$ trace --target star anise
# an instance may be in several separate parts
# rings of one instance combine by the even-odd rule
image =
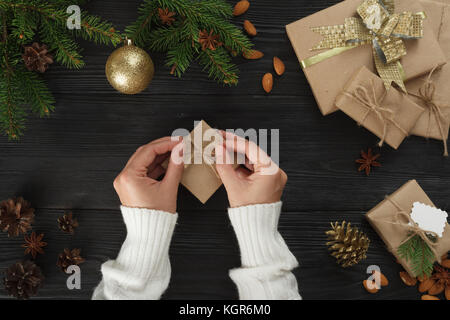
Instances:
[[[203,30],[199,32],[199,43],[201,44],[203,52],[207,49],[213,50],[214,51],[218,47],[222,46],[222,42],[219,41],[219,36],[213,34],[213,29],[212,31],[211,29],[209,33],[205,30]]]
[[[48,245],[47,244],[46,242],[42,241],[44,234],[36,235],[37,234],[33,231],[29,237],[25,235],[24,239],[25,243],[21,246],[26,249],[24,255],[28,254],[32,254],[33,259],[35,259],[37,254],[44,254],[44,250],[42,248]]]
[[[358,169],[358,171],[363,171],[364,169],[367,176],[371,173],[370,172],[372,167],[381,167],[380,163],[376,161],[380,156],[380,154],[373,155],[372,153],[372,149],[370,147],[367,152],[367,153],[362,150],[361,151],[361,159],[357,159],[356,162],[357,163],[361,164]]]
[[[175,20],[176,19],[172,17],[177,14],[174,12],[170,12],[167,8],[163,9],[162,8],[158,8],[158,14],[160,19],[163,24],[170,26]]]

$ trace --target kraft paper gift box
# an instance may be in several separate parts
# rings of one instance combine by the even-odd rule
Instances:
[[[412,101],[404,94],[393,88],[386,91],[382,79],[370,71],[365,67],[361,67],[350,80],[336,99],[336,106],[359,124],[363,126],[396,150],[405,138],[406,138],[418,119],[424,111],[424,109]],[[364,100],[360,100],[356,95],[361,95]]]
[[[408,262],[398,256],[397,250],[400,245],[409,235],[407,226],[403,220],[400,224],[397,215],[401,210],[410,215],[414,202],[419,202],[434,207],[433,203],[415,180],[411,180],[367,213],[366,217],[371,225],[375,230],[383,241],[389,250],[397,259],[408,273],[414,277],[414,275]],[[435,249],[437,254],[436,261],[440,262],[442,255],[450,250],[450,227],[447,222],[441,238],[438,238]]]
[[[188,137],[183,139],[183,143],[191,144],[191,159],[190,163],[186,164],[183,173],[181,184],[186,188],[197,198],[204,204],[219,188],[223,184],[216,170],[214,162],[214,158],[203,157],[203,153],[209,144],[216,142],[221,138],[219,133],[217,133],[212,137],[210,141],[203,139],[205,132],[212,128],[203,120],[198,122],[198,123]],[[194,163],[195,153],[198,153],[201,158],[201,164]],[[166,169],[168,165],[168,159],[161,165]],[[204,158],[206,158],[213,163],[207,163]],[[235,163],[233,165],[235,168],[239,165]],[[213,148],[214,151],[213,145],[208,148]]]
[[[428,138],[443,140],[445,145],[448,138],[450,123],[450,62],[435,70],[429,78],[429,74],[407,82],[406,87],[408,92],[411,93],[412,99],[425,108],[425,111],[419,119],[411,134]],[[430,25],[437,37],[438,41],[444,52],[448,61],[450,60],[450,6],[446,4],[433,1],[421,1],[422,6],[427,14]],[[419,90],[424,90],[428,77],[434,88],[434,93],[433,100],[436,106],[440,109],[439,112],[420,98],[412,96],[419,94]],[[429,91],[430,95],[433,92]]]
[[[312,89],[314,96],[323,115],[329,114],[338,110],[335,104],[335,99],[352,76],[361,66],[365,66],[371,71],[375,70],[374,60],[371,45],[364,45],[346,51],[303,69],[306,77]],[[312,31],[311,27],[339,25],[344,23],[345,18],[357,16],[356,10],[363,0],[346,0],[335,5],[292,23],[286,26],[287,33],[299,61],[311,57],[327,50],[309,50],[319,43],[323,38],[320,34]],[[446,60],[444,55],[429,24],[429,19],[424,19],[423,24],[423,37],[419,39],[408,39],[404,41],[407,53],[400,61],[404,68],[406,80],[417,77],[428,72],[435,66],[444,64]],[[425,11],[417,0],[395,0],[395,12],[409,11],[414,13]]]

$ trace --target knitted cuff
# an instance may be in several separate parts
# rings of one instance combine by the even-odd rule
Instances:
[[[241,207],[228,209],[228,214],[237,237],[241,253],[242,267],[254,267],[277,263],[288,259],[296,262],[278,231],[278,222],[281,210],[282,201],[276,203],[252,205]]]
[[[122,206],[121,210],[127,229],[127,236],[118,256],[116,262],[125,268],[130,268],[129,272],[135,276],[147,278],[161,269],[163,263],[167,263],[168,253],[171,240],[178,216],[179,215],[157,210],[141,209]]]

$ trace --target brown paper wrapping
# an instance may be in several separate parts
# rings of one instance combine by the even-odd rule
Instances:
[[[352,94],[359,85],[367,89],[369,93],[372,93],[372,84],[375,90],[377,98],[380,99],[386,93],[384,99],[380,102],[380,106],[394,111],[394,121],[408,134],[414,126],[417,120],[425,110],[397,90],[392,88],[386,92],[382,79],[369,70],[365,67],[361,67],[350,80],[344,88],[344,92]],[[341,93],[336,100],[336,106],[361,125],[382,139],[384,125],[374,112],[369,112],[367,108],[359,102],[345,94]],[[388,121],[386,134],[384,141],[395,149],[397,149],[407,135],[392,123]]]
[[[411,134],[419,136],[441,140],[448,138],[450,123],[450,63],[447,63],[439,69],[434,71],[430,79],[434,84],[436,88],[435,95],[435,102],[439,105],[444,116],[444,119],[436,119],[432,111],[422,100],[412,97],[412,99],[425,108],[425,111],[419,119],[412,131]],[[438,38],[438,42],[446,55],[447,60],[450,60],[450,6],[446,4],[433,1],[428,1],[422,0],[421,3],[427,15],[429,23],[433,31]],[[408,92],[418,93],[420,87],[423,85],[427,75],[407,82],[406,87]],[[444,131],[444,137],[442,136],[437,121],[440,121]]]
[[[361,66],[365,66],[371,71],[375,70],[374,62],[370,45],[365,45],[344,52],[338,55],[311,66],[303,70],[312,90],[321,112],[326,115],[336,111],[335,100],[337,96],[351,77]],[[357,16],[356,9],[363,0],[346,0],[335,5],[292,23],[286,26],[287,33],[297,56],[300,61],[324,51],[310,51],[310,49],[322,39],[321,35],[311,31],[310,27],[342,24],[347,17]],[[443,65],[446,61],[445,57],[426,18],[424,24],[424,37],[417,40],[404,40],[408,54],[401,59],[406,75],[406,79],[411,79],[419,76],[429,71],[437,65]],[[423,11],[422,6],[416,0],[395,0],[396,12],[410,11],[415,12]]]
[[[186,188],[197,198],[204,204],[219,188],[223,184],[215,169],[214,164],[208,165],[203,159],[201,164],[194,164],[194,152],[197,150],[203,150],[213,141],[204,141],[203,137],[206,131],[211,128],[206,122],[202,120],[196,126],[190,134],[190,139],[185,139],[184,143],[193,143],[191,148],[192,160],[191,164],[186,164],[184,170],[183,175],[180,183]],[[194,132],[203,138],[199,140],[194,140]],[[168,165],[168,160],[161,165],[166,169]],[[236,163],[234,167],[238,166]]]
[[[397,249],[402,242],[408,237],[408,229],[401,225],[395,224],[398,210],[392,202],[386,199],[380,203],[366,214],[366,218],[384,242],[389,250],[397,259],[408,273],[413,276],[409,263],[399,257],[397,253]],[[414,202],[420,202],[431,206],[435,206],[426,194],[415,180],[411,180],[404,185],[390,196],[405,212],[411,212]],[[435,248],[438,256],[436,260],[440,262],[441,256],[450,250],[450,227],[447,223],[443,233],[443,237],[439,239]]]

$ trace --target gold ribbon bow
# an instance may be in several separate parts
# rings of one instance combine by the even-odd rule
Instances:
[[[350,49],[363,45],[371,43],[375,65],[379,75],[383,80],[387,91],[390,87],[393,81],[406,93],[406,89],[404,83],[404,71],[399,59],[406,54],[406,50],[403,39],[417,39],[423,37],[423,20],[426,15],[422,12],[418,13],[404,12],[400,14],[394,12],[394,0],[366,0],[356,9],[360,17],[352,17],[346,18],[343,25],[312,27],[311,30],[320,34],[324,37],[318,45],[314,46],[311,50],[332,49],[301,61],[302,68],[305,68]]]
[[[426,231],[420,228],[417,224],[406,211],[404,211],[401,207],[395,200],[390,197],[392,196],[388,196],[385,198],[394,205],[398,211],[396,215],[396,221],[394,224],[400,225],[404,227],[408,230],[408,236],[402,241],[400,245],[404,243],[416,235],[417,235],[428,245],[430,249],[433,253],[436,258],[438,258],[437,252],[435,248],[437,245],[438,235],[434,232],[430,231]],[[401,222],[400,217],[406,218],[406,222]]]
[[[444,147],[444,156],[448,156],[448,151],[446,133],[444,127],[444,122],[448,121],[441,109],[449,106],[443,106],[437,103],[435,99],[435,94],[436,88],[431,78],[433,74],[437,67],[434,67],[431,71],[427,77],[423,85],[419,89],[418,94],[412,93],[410,92],[409,94],[421,100],[429,109],[429,115],[427,132],[427,136],[429,136],[429,132],[431,128],[431,117],[433,114],[435,118],[438,125],[438,128],[443,141]]]
[[[387,132],[388,124],[391,123],[396,127],[406,136],[408,135],[408,132],[399,125],[394,119],[395,115],[394,111],[388,108],[382,107],[381,104],[385,97],[388,91],[384,91],[384,94],[378,99],[376,94],[375,87],[373,81],[371,83],[372,94],[369,94],[369,90],[360,84],[352,93],[345,91],[344,94],[349,97],[355,100],[363,106],[366,107],[367,111],[361,122],[363,124],[370,113],[374,113],[383,125],[383,133],[379,143],[380,148],[384,143]]]

